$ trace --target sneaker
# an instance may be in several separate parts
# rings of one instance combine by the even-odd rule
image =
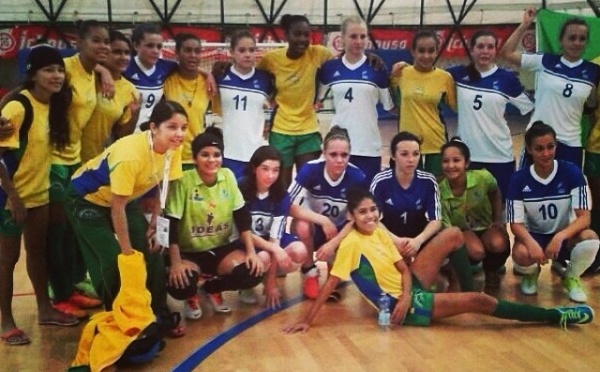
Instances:
[[[231,308],[227,306],[224,302],[222,295],[222,293],[218,292],[220,293],[206,293],[208,299],[212,307],[214,312],[219,313],[229,313],[231,312]]]
[[[92,298],[99,299],[99,297],[92,284],[90,279],[88,278],[81,282],[76,284],[75,287],[81,293],[87,297]]]
[[[572,301],[581,303],[585,303],[587,300],[587,296],[585,292],[581,283],[580,278],[576,277],[565,277],[562,282],[564,287],[568,292],[569,297]]]
[[[73,316],[79,319],[84,319],[88,317],[88,313],[84,310],[75,305],[68,301],[64,301],[53,304],[53,308],[65,314]]]
[[[591,322],[594,318],[594,312],[592,308],[586,305],[580,305],[572,307],[558,307],[554,308],[561,314],[559,321],[559,325],[564,328],[572,324],[587,324]]]
[[[103,304],[99,299],[91,298],[77,292],[74,292],[67,301],[76,306],[82,309],[90,309],[99,307]]]
[[[254,305],[258,303],[258,299],[253,289],[247,289],[243,290],[239,290],[239,298],[242,303],[249,305]]]
[[[196,320],[202,317],[202,310],[200,304],[202,298],[198,294],[186,299],[184,313],[186,318],[192,320]]]
[[[565,278],[565,275],[567,268],[562,262],[553,260],[551,267],[551,270],[561,277]]]
[[[537,268],[536,272],[532,274],[523,275],[520,287],[522,293],[526,295],[532,295],[537,294],[538,286],[538,279],[541,269]]]
[[[484,292],[485,292],[492,291],[490,292],[496,291],[500,288],[501,278],[501,277],[498,271],[497,270],[495,271],[486,271],[485,273],[484,286]]]
[[[318,275],[305,275],[303,283],[303,293],[306,298],[311,299],[315,299],[318,297],[319,291],[319,284]]]

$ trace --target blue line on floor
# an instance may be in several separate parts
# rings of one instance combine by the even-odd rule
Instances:
[[[244,320],[206,342],[193,352],[171,371],[175,372],[186,372],[191,371],[220,347],[241,333],[263,320],[277,313],[301,302],[305,299],[302,295],[298,297],[282,302],[280,307],[276,309],[265,309],[247,319]]]
[[[267,308],[235,325],[204,343],[181,362],[171,371],[175,372],[187,372],[191,371],[218,349],[235,337],[261,321],[275,314],[299,303],[303,301],[305,297],[301,296],[282,302],[280,307],[274,310]],[[337,288],[341,288],[345,287],[351,283],[350,281],[344,281],[339,284]]]

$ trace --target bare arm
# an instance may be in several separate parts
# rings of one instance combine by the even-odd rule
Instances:
[[[520,42],[524,34],[529,28],[535,19],[536,12],[536,8],[529,8],[525,10],[522,21],[519,25],[507,40],[500,51],[500,55],[507,60],[512,63],[520,67],[521,65],[521,52],[517,50]]]
[[[120,247],[123,254],[128,255],[133,254],[134,252],[130,239],[125,209],[128,199],[126,196],[121,196],[112,194],[111,203],[111,217],[116,236]]]
[[[341,279],[332,275],[330,275],[324,285],[321,289],[317,298],[311,307],[305,315],[296,323],[285,327],[283,330],[286,333],[307,332],[309,329],[315,317],[322,306],[327,300],[329,296],[333,291],[339,283]]]
[[[22,224],[25,219],[27,214],[27,210],[15,187],[13,182],[4,163],[0,161],[0,183],[1,187],[7,195],[8,201],[7,206],[10,211],[12,216],[12,220],[18,225]],[[5,152],[5,148],[0,148],[0,159]]]
[[[500,191],[498,187],[496,187],[488,193],[488,198],[491,204],[492,210],[492,224],[500,225],[504,225],[503,216],[503,206],[502,197]]]
[[[401,325],[403,323],[411,304],[412,278],[410,270],[404,261],[401,260],[394,263],[396,269],[400,272],[402,280],[402,293],[398,300],[398,301],[391,315],[391,321],[392,323]]]

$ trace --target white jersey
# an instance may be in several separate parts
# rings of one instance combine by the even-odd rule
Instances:
[[[389,73],[385,68],[377,71],[366,61],[366,55],[361,60],[354,64],[350,64],[344,57],[327,61],[322,66],[318,74],[318,81],[331,89],[335,111],[331,125],[337,125],[348,130],[349,137],[351,141],[351,155],[375,157],[381,156],[381,139],[378,127],[378,115],[376,105],[381,102],[385,110],[391,110],[394,106],[389,90]]]
[[[223,120],[224,154],[227,159],[248,162],[256,149],[268,143],[263,136],[263,132],[265,121],[264,109],[267,99],[273,92],[273,84],[269,74],[261,70],[252,70],[248,75],[242,75],[231,66],[217,82],[219,89],[222,116]]]
[[[506,206],[506,214],[509,223],[520,223],[525,224],[530,232],[541,234],[553,234],[567,227],[574,218],[574,209],[591,210],[591,198],[588,192],[586,181],[580,169],[570,162],[555,160],[553,172],[545,179],[541,178],[536,174],[532,165],[513,174],[509,187]]]
[[[329,177],[325,169],[325,160],[321,159],[308,162],[301,168],[289,189],[292,203],[303,206],[319,214],[326,216],[339,228],[345,223],[347,207],[346,190],[352,186],[367,186],[364,173],[358,168],[349,163],[344,173],[338,180],[334,181]]]
[[[164,83],[167,77],[172,71],[178,67],[178,64],[174,61],[159,59],[155,65],[151,69],[147,69],[139,62],[139,58],[135,57],[130,62],[126,70],[123,74],[136,88],[140,94],[141,98],[141,105],[139,117],[136,126],[136,132],[140,130],[139,126],[143,123],[148,121],[155,105],[162,99],[164,91]]]
[[[495,67],[481,75],[480,79],[473,81],[470,77],[466,66],[457,66],[446,70],[452,75],[457,87],[458,125],[458,134],[471,151],[471,161],[490,163],[506,163],[514,160],[511,134],[505,118],[506,105],[510,103],[517,107],[522,114],[526,114],[534,108],[532,100],[526,95],[518,78],[513,72]]]
[[[527,70],[536,71],[535,88],[535,110],[531,118],[531,123],[540,120],[554,128],[557,135],[557,140],[568,146],[575,147],[581,147],[581,121],[584,105],[597,84],[599,75],[599,67],[593,63],[582,60],[575,62],[569,62],[561,56],[548,54],[522,54],[521,61],[521,67]]]

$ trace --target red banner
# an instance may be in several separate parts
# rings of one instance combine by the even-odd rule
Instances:
[[[47,28],[43,26],[17,26],[12,28],[0,29],[0,56],[8,58],[15,57],[18,50],[30,47],[40,38],[44,38],[52,45],[62,48],[68,47],[65,39],[71,42],[75,40],[73,28],[61,29],[62,37],[56,30]],[[371,33],[379,49],[390,50],[409,49],[415,30],[399,29],[380,29],[372,28]],[[202,40],[208,42],[218,42],[222,40],[222,35],[220,30],[216,28],[185,26],[171,26],[170,31],[165,29],[163,35],[165,41],[172,41],[172,35],[182,32],[195,34]],[[465,57],[466,53],[458,32],[451,33],[451,27],[436,29],[441,44],[450,36],[449,42],[441,53],[443,57]],[[464,26],[459,29],[467,42],[472,34],[481,29],[487,29],[495,33],[499,40],[499,48],[516,27],[512,26],[496,26],[486,27]],[[253,27],[249,30],[258,39],[262,37],[264,42],[279,40],[284,40],[284,35],[280,28],[269,29],[264,27]],[[332,32],[326,35],[326,45],[333,51],[342,51],[342,46],[340,32]],[[312,43],[321,44],[325,38],[322,32],[315,29],[312,33]],[[131,29],[120,30],[126,34],[131,34]],[[368,48],[371,49],[375,47],[370,41]]]

